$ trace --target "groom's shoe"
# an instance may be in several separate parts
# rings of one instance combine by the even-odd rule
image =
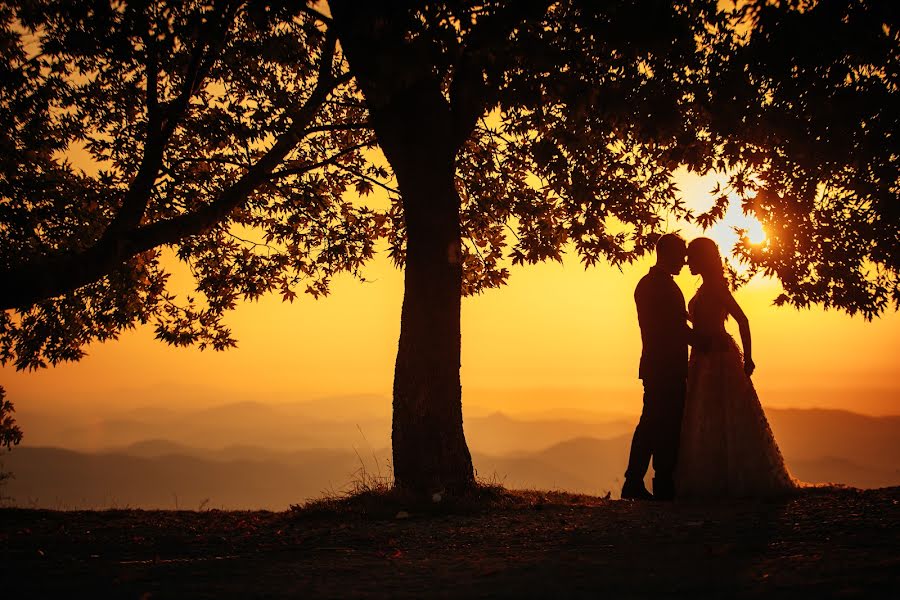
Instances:
[[[621,496],[622,499],[637,500],[653,500],[654,496],[646,489],[642,481],[634,481],[626,479],[622,489]]]

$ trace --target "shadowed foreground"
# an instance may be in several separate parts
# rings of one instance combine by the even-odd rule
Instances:
[[[96,596],[148,597],[410,597],[434,596],[533,597],[560,595],[571,597],[636,597],[672,593],[749,597],[898,597],[900,583],[900,487],[864,491],[835,488],[808,490],[798,497],[780,502],[711,506],[635,503],[556,493],[512,492],[491,488],[474,500],[414,507],[401,499],[365,496],[343,501],[321,501],[287,513],[143,511],[65,512],[0,509],[0,538],[4,588],[13,597],[46,597],[80,592]]]

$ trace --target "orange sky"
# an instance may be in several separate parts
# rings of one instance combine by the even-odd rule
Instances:
[[[384,397],[384,411],[388,410],[402,296],[402,274],[380,256],[368,269],[369,284],[341,276],[335,280],[331,296],[317,301],[305,296],[288,305],[274,297],[240,305],[229,318],[240,347],[223,353],[168,347],[154,340],[151,326],[124,333],[119,341],[93,346],[83,361],[31,373],[18,373],[8,367],[0,371],[0,381],[20,410],[61,411],[177,404],[185,407],[244,400],[287,402],[351,393],[373,393]],[[634,287],[651,263],[650,258],[620,272],[607,266],[584,270],[573,255],[563,264],[544,264],[513,269],[509,286],[464,300],[462,367],[464,411],[503,410],[512,414],[569,408],[631,413],[640,411],[640,383],[636,378],[640,341],[632,295]],[[757,369],[754,379],[764,406],[841,408],[869,414],[900,414],[900,315],[892,312],[871,323],[832,311],[777,308],[770,304],[780,290],[776,281],[758,279],[735,294],[750,319]],[[711,180],[683,177],[680,184],[685,197],[702,205]],[[742,219],[736,208],[709,234],[727,249],[732,243],[729,226]],[[689,299],[700,280],[684,271],[676,280]]]

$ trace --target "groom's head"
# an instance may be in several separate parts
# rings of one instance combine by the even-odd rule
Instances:
[[[656,244],[657,262],[656,264],[668,273],[676,275],[681,271],[685,263],[686,253],[686,243],[678,234],[670,233],[660,237]]]

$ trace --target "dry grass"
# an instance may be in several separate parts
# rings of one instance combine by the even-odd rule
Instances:
[[[291,505],[290,510],[295,517],[354,516],[373,519],[403,519],[416,516],[450,514],[475,514],[495,510],[516,510],[529,509],[540,510],[545,507],[558,506],[598,506],[608,501],[610,496],[600,497],[557,491],[527,490],[509,490],[495,480],[477,480],[473,488],[457,494],[444,493],[422,494],[396,487],[390,475],[374,474],[367,471],[363,465],[356,473],[347,490],[326,492],[322,497],[299,504]]]

